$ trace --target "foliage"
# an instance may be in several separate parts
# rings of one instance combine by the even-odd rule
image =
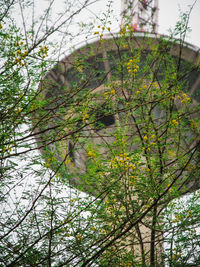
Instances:
[[[185,14],[175,30],[176,37],[180,32],[181,40],[163,37],[159,39],[149,37],[148,34],[135,32],[128,24],[123,26],[119,34],[115,35],[111,33],[112,0],[107,7],[107,13],[103,14],[100,25],[81,25],[81,30],[89,28],[98,40],[76,51],[60,61],[61,54],[72,35],[64,30],[71,25],[73,16],[93,2],[87,1],[77,2],[77,9],[67,1],[66,9],[55,19],[51,13],[54,2],[50,2],[44,14],[29,25],[25,18],[26,10],[32,10],[34,19],[34,2],[22,1],[19,5],[22,17],[23,31],[13,19],[13,13],[17,5],[14,1],[1,1],[0,6],[6,6],[2,10],[0,25],[0,47],[1,59],[0,92],[1,96],[0,115],[1,183],[0,258],[1,266],[164,266],[164,261],[170,266],[188,266],[194,262],[199,263],[197,251],[199,247],[199,230],[195,229],[199,222],[199,142],[199,101],[197,81],[200,76],[198,64],[185,56],[190,54],[190,50],[182,44],[187,30],[187,20]],[[185,193],[196,191],[191,198],[183,202],[180,197]],[[54,34],[61,34],[61,44],[53,39]]]

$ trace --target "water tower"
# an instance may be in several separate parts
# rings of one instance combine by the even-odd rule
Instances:
[[[154,150],[153,146],[157,134],[157,142],[162,142],[167,130],[173,127],[179,132],[179,127],[181,123],[185,125],[184,131],[178,135],[182,140],[179,144],[182,155],[186,153],[195,154],[191,161],[192,165],[197,165],[199,160],[195,153],[199,151],[199,130],[195,122],[200,114],[196,109],[200,100],[200,74],[198,70],[199,59],[199,49],[181,40],[175,40],[157,34],[158,22],[158,0],[123,0],[122,5],[122,12],[121,29],[119,34],[104,34],[105,26],[99,26],[95,33],[99,40],[86,45],[60,61],[48,74],[40,86],[43,98],[49,102],[44,118],[38,122],[38,127],[43,133],[38,140],[39,146],[48,145],[49,149],[63,165],[65,174],[71,185],[90,194],[101,197],[102,192],[108,190],[110,181],[109,171],[104,175],[96,168],[95,179],[84,174],[89,170],[86,162],[95,157],[95,154],[102,155],[109,163],[104,165],[106,170],[115,164],[118,168],[121,163],[129,162],[131,166],[129,170],[131,173],[134,166],[133,161],[141,169],[143,169],[142,176],[149,170],[148,155],[146,161],[144,156]],[[155,232],[145,224],[138,223],[136,228],[135,240],[139,240],[134,253],[148,254],[151,262],[155,261],[156,254],[158,259],[162,250],[162,243]],[[169,170],[168,165],[179,151],[173,151],[169,151],[170,155],[163,167],[168,169],[161,182],[166,193],[173,186],[179,187],[182,194],[196,190],[200,187],[200,179],[194,175],[196,170],[192,170],[191,174],[187,180],[183,174],[178,174],[177,165],[177,180],[173,182],[168,175]],[[148,118],[144,114],[144,121],[138,117],[138,109],[146,114],[142,107],[146,105],[147,95],[149,95],[148,102],[151,106],[153,119],[152,126],[155,130],[150,137],[145,120]],[[117,135],[120,127],[124,130],[126,146],[125,151],[113,157],[114,162],[110,160],[112,153],[116,153],[116,142],[123,142],[123,136]],[[165,106],[164,99],[170,99],[171,108]],[[188,116],[182,123],[183,107]],[[139,245],[141,238],[146,239],[146,246]],[[131,186],[136,187],[140,183],[134,180]],[[140,197],[144,192],[145,188],[141,187]],[[182,172],[188,172],[187,165]],[[166,128],[164,132],[161,131],[164,124]],[[162,149],[158,148],[159,153],[164,153]],[[46,151],[42,148],[41,152],[45,155]],[[148,143],[151,137],[152,146]],[[165,141],[169,142],[172,140],[166,138]],[[149,187],[145,190],[155,190]],[[65,120],[67,125],[63,128]],[[159,213],[159,208],[154,212]],[[173,141],[171,147],[175,147]],[[149,223],[153,221],[151,216]],[[106,31],[110,31],[109,26]],[[159,247],[155,253],[155,248]]]

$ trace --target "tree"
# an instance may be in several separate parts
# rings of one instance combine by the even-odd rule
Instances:
[[[150,38],[146,33],[136,33],[127,25],[123,26],[118,36],[111,34],[109,20],[111,13],[111,2],[108,6],[108,12],[92,32],[100,39],[80,49],[60,61],[59,53],[64,49],[51,39],[53,32],[59,32],[66,36],[65,28],[75,15],[91,2],[86,1],[74,11],[72,5],[67,16],[59,15],[58,25],[50,25],[50,12],[53,2],[50,3],[43,17],[31,24],[29,32],[24,18],[24,35],[13,21],[11,9],[16,4],[10,1],[2,13],[1,34],[2,41],[1,50],[2,63],[1,80],[1,94],[3,100],[1,104],[1,201],[2,205],[1,222],[1,261],[3,266],[156,266],[163,266],[165,259],[172,266],[183,266],[195,261],[198,265],[199,234],[194,228],[199,222],[199,194],[197,191],[182,209],[181,203],[175,204],[181,195],[199,189],[199,119],[198,88],[193,77],[199,77],[199,65],[187,56],[195,58],[196,53],[184,46],[184,37],[187,30],[188,15],[184,13],[171,38]],[[21,3],[22,16],[29,7],[28,1]],[[107,31],[110,35],[109,40],[103,37]],[[167,242],[167,249],[163,251],[163,242]],[[39,147],[41,154],[34,152]],[[79,192],[86,191],[87,195]],[[77,187],[80,191],[70,187]]]

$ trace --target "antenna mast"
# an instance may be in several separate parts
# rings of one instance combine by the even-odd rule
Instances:
[[[124,25],[128,25],[132,27],[136,31],[141,31],[157,33],[158,29],[158,0],[121,0],[121,28],[123,24]]]

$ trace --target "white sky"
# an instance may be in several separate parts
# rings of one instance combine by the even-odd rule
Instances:
[[[175,25],[179,18],[180,12],[185,12],[190,10],[190,6],[191,6],[195,3],[194,7],[191,12],[189,24],[192,30],[187,36],[187,37],[186,41],[199,47],[200,47],[200,0],[196,0],[196,4],[194,0],[158,0],[159,12],[158,24],[159,24],[158,32],[162,34],[168,34],[169,27],[170,28],[174,28]],[[116,10],[116,13],[120,13],[121,1],[122,0],[113,0],[114,6]],[[99,5],[103,8],[108,0],[102,0],[100,4],[96,4],[96,6]]]
[[[187,35],[185,41],[190,43],[200,48],[200,0],[158,0],[158,5],[159,9],[158,20],[159,27],[158,28],[158,33],[168,35],[169,29],[173,29],[177,21],[180,20],[180,12],[189,12],[191,6],[194,4],[193,8],[190,15],[189,26],[192,30]],[[106,7],[111,0],[98,0],[97,2],[82,12],[77,16],[76,21],[86,23],[89,21],[89,17],[95,17],[94,24],[95,25],[101,24],[100,20],[103,16],[103,12],[107,13],[106,12]],[[114,17],[118,19],[118,21],[114,20],[110,30],[117,32],[119,29],[120,22],[121,0],[112,0],[113,4],[112,5]],[[81,37],[78,40],[79,43],[81,41]]]
[[[190,18],[189,25],[192,31],[188,33],[185,41],[197,46],[200,47],[200,0],[158,0],[159,12],[159,17],[158,22],[159,26],[158,29],[158,33],[167,35],[170,28],[173,29],[176,23],[179,19],[180,11],[184,12],[189,11],[191,6],[195,3],[194,7],[191,12]],[[107,12],[106,6],[112,1],[113,17],[114,15],[115,19],[111,19],[113,24],[111,27],[112,31],[116,32],[119,31],[120,19],[121,4],[121,0],[102,0],[97,0],[97,2],[88,8],[84,10],[78,15],[76,17],[75,22],[81,22],[86,23],[90,21],[91,23],[91,17],[95,18],[92,21],[94,25],[102,24],[99,21],[104,17],[103,12]],[[38,15],[38,13],[42,14],[45,6],[51,1],[49,0],[35,0],[35,6],[37,6],[35,13]],[[63,12],[63,4],[64,0],[54,0],[53,9],[53,13]],[[85,40],[85,36],[80,36],[74,39],[72,44],[68,45],[76,45],[77,43]],[[69,30],[75,33],[77,30],[77,25],[72,24]],[[18,16],[16,11],[16,20],[20,22],[20,16]],[[27,15],[27,20],[31,19],[30,12]],[[67,0],[73,5],[74,0]],[[85,0],[79,0],[81,4]],[[74,3],[74,10],[77,8]],[[91,30],[91,35],[93,33]],[[69,48],[67,46],[66,50]],[[94,35],[91,37],[94,38]]]
[[[188,11],[190,6],[196,1],[194,0],[158,0],[159,2],[159,33],[167,34],[167,29],[168,31],[169,27],[174,27],[178,19],[180,14],[179,9],[183,12]],[[189,24],[192,30],[188,35],[186,41],[199,47],[200,47],[200,0],[197,0],[195,5],[191,13]]]

